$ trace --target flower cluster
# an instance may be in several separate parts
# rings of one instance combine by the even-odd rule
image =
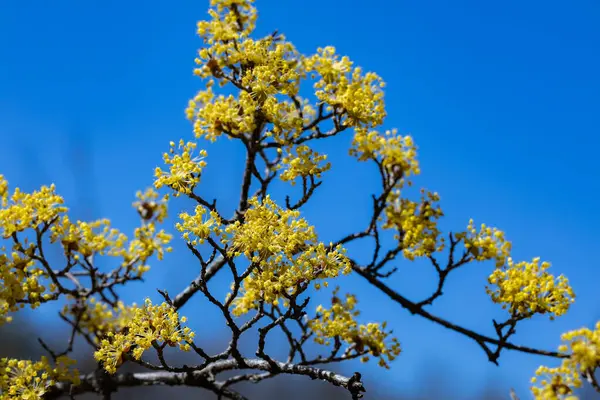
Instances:
[[[231,137],[237,137],[253,131],[262,123],[271,122],[277,127],[288,131],[299,130],[302,126],[303,118],[288,118],[296,107],[293,103],[276,99],[276,95],[296,95],[299,90],[299,81],[304,75],[297,51],[282,35],[270,36],[257,40],[248,37],[253,30],[256,18],[256,11],[250,1],[216,1],[209,12],[212,20],[198,22],[198,34],[208,46],[199,50],[195,63],[199,66],[193,73],[203,78],[211,77],[219,81],[220,86],[233,82],[237,89],[241,89],[237,98],[232,95],[215,97],[212,91],[213,79],[207,81],[205,90],[200,91],[189,103],[186,113],[189,119],[194,121],[194,130],[196,137],[203,137],[212,141],[224,133]]]
[[[384,135],[374,130],[369,130],[365,128],[355,128],[355,131],[350,154],[357,157],[359,161],[365,161],[371,159],[378,161],[388,172],[393,178],[402,179],[401,183],[407,178],[413,175],[419,175],[420,171],[419,164],[417,160],[417,149],[411,136],[403,136],[399,135],[396,129],[386,131]]]
[[[234,257],[244,255],[252,264],[255,269],[243,282],[240,296],[234,300],[234,315],[241,315],[256,307],[261,300],[276,305],[281,297],[294,294],[300,286],[315,280],[337,277],[340,273],[348,274],[351,270],[348,259],[344,256],[345,250],[340,246],[333,248],[318,242],[313,226],[309,225],[304,218],[299,218],[299,211],[281,209],[267,196],[261,203],[256,197],[249,200],[250,207],[245,213],[244,222],[237,221],[226,227],[222,242],[229,245],[229,256]]]
[[[436,204],[439,200],[439,194],[428,192],[421,190],[422,197],[420,203],[414,202],[409,199],[401,198],[398,191],[392,192],[389,197],[389,204],[385,210],[386,219],[383,228],[388,229],[395,228],[398,232],[394,237],[402,244],[403,254],[407,259],[412,260],[418,257],[428,256],[437,251],[442,251],[444,244],[443,238],[440,238],[440,232],[437,226],[437,221],[443,214],[441,208]]]
[[[246,39],[228,53],[227,58],[215,59],[212,49],[201,49],[196,62],[203,66],[195,71],[197,75],[204,76],[211,74],[223,85],[234,79],[225,73],[224,69],[243,72],[235,85],[246,90],[240,90],[238,96],[224,95],[215,96],[212,90],[214,83],[211,79],[207,81],[205,90],[199,91],[189,103],[186,113],[189,119],[193,121],[195,135],[213,141],[223,133],[231,137],[239,137],[255,130],[260,123],[271,122],[274,127],[271,133],[277,138],[291,136],[300,131],[305,120],[300,117],[295,103],[282,99],[280,95],[295,95],[299,89],[299,81],[303,74],[297,61],[299,56],[291,44],[281,40],[275,42],[273,36],[258,40]],[[306,109],[307,115],[311,114],[310,110]]]
[[[206,165],[204,158],[206,155],[206,150],[200,150],[200,156],[194,156],[193,153],[197,146],[197,144],[193,142],[184,143],[184,141],[180,139],[178,147],[181,150],[181,154],[175,154],[176,147],[174,142],[170,142],[170,148],[169,153],[164,153],[163,158],[165,164],[169,166],[169,172],[163,171],[159,166],[155,170],[155,175],[156,179],[154,185],[158,189],[164,186],[169,187],[175,191],[175,196],[182,194],[190,194],[193,190],[199,181],[202,170]]]
[[[90,222],[78,221],[74,223],[65,215],[51,226],[51,242],[61,242],[66,256],[75,260],[79,260],[81,255],[85,258],[95,254],[123,258],[123,264],[130,272],[134,270],[139,276],[150,268],[144,263],[156,253],[159,260],[163,258],[165,252],[172,251],[168,245],[172,237],[163,230],[157,230],[156,222],[162,220],[166,211],[164,204],[153,204],[145,200],[140,203],[146,205],[146,213],[155,206],[154,214],[151,218],[147,215],[143,225],[135,229],[133,239],[129,241],[128,237],[116,229],[110,227],[110,221],[106,219]],[[144,206],[134,203],[137,209]]]
[[[162,224],[167,216],[167,207],[168,195],[164,195],[159,201],[159,194],[151,188],[147,188],[144,192],[140,191],[136,192],[136,197],[138,200],[133,203],[133,206],[137,211],[144,222],[156,221]]]
[[[246,133],[256,130],[257,120],[255,111],[258,106],[258,104],[250,92],[240,91],[238,99],[232,95],[224,96],[225,95],[214,96],[211,87],[211,81],[209,81],[207,89],[198,93],[193,100],[190,101],[187,111],[188,116],[193,120],[195,137],[199,138],[203,137],[206,139],[214,142],[220,135],[224,133],[231,137],[239,137]]]
[[[217,212],[213,211],[209,211],[203,206],[200,205],[195,207],[195,214],[191,215],[186,212],[182,212],[179,216],[182,222],[176,224],[176,229],[181,232],[184,239],[195,246],[202,243],[213,233],[219,236],[221,225],[221,220]],[[209,217],[205,217],[208,212]]]
[[[564,353],[570,352],[570,356],[564,360],[559,367],[553,368],[542,366],[536,371],[536,377],[532,378],[532,382],[538,385],[531,388],[536,400],[575,400],[579,399],[574,394],[574,389],[582,387],[582,377],[593,377],[600,365],[600,322],[596,322],[595,330],[584,328],[568,332],[562,335],[562,340],[567,343],[560,346],[558,350]]]
[[[66,214],[51,227],[51,243],[59,241],[62,245],[66,256],[71,256],[78,261],[80,254],[87,258],[93,254],[114,256],[118,256],[124,253],[123,247],[127,240],[127,236],[115,229],[110,227],[110,220],[104,219],[90,222],[76,221],[74,224]]]
[[[482,223],[479,233],[475,228],[473,220],[471,219],[467,228],[467,231],[455,234],[456,238],[460,240],[464,240],[464,246],[474,258],[476,261],[496,260],[496,267],[501,267],[510,255],[511,247],[511,243],[506,240],[503,232],[495,228],[489,227]]]
[[[103,302],[99,302],[94,297],[90,297],[87,302],[77,302],[65,305],[62,312],[63,316],[71,316],[73,321],[78,321],[79,329],[83,332],[90,335],[90,337],[99,342],[99,338],[105,337],[110,332],[118,332],[125,328],[131,319],[136,308],[135,303],[130,307],[125,306],[122,302],[118,302],[112,307]]]
[[[130,241],[127,251],[124,255],[124,264],[129,268],[130,265],[137,263],[136,271],[139,276],[151,268],[145,262],[156,253],[158,260],[162,260],[165,252],[171,252],[173,247],[167,246],[172,239],[172,235],[167,233],[163,230],[158,231],[155,224],[151,223],[145,224],[135,229],[134,234],[134,239]]]
[[[55,193],[55,186],[42,186],[39,191],[35,191],[31,193],[25,193],[16,187],[11,196],[8,187],[8,183],[1,174],[0,177],[0,193],[2,200],[2,206],[0,209],[0,235],[5,238],[8,238],[15,233],[21,232],[31,228],[36,228],[43,224],[48,224],[55,220],[59,215],[67,211],[67,208],[63,206],[64,202],[63,198]]]
[[[281,35],[276,43],[273,37],[269,37],[257,40],[247,39],[241,43],[240,51],[228,59],[228,64],[236,63],[247,64],[251,63],[253,67],[246,69],[241,77],[242,86],[248,88],[254,98],[260,105],[264,104],[268,97],[277,94],[296,95],[299,89],[299,81],[304,72],[299,68],[297,60],[299,56],[292,44],[283,40]]]
[[[180,317],[173,307],[166,303],[158,305],[153,305],[150,299],[146,299],[144,306],[131,308],[131,316],[127,321],[123,329],[117,333],[109,332],[106,337],[101,341],[99,350],[95,352],[95,359],[101,363],[106,371],[110,373],[115,373],[117,368],[123,363],[125,356],[129,354],[139,361],[144,351],[154,346],[160,347],[166,345],[177,346],[184,351],[188,351],[195,335],[188,327],[182,327],[181,324],[186,322],[186,317]]]
[[[334,47],[317,48],[317,54],[303,59],[304,67],[307,74],[316,73],[319,78],[315,84],[315,94],[319,101],[326,103],[330,108],[346,115],[345,125],[358,127],[363,126],[372,127],[381,125],[386,114],[382,89],[385,85],[381,78],[374,73],[369,72],[364,74],[360,67],[352,68],[352,63],[348,57],[339,57],[336,53]]]
[[[210,4],[209,15],[213,18],[209,21],[200,21],[197,25],[197,33],[208,44],[215,47],[225,53],[227,44],[236,39],[243,37],[247,37],[254,29],[257,15],[256,10],[252,5],[253,0],[211,0]],[[216,45],[220,45],[224,47],[223,49]]]
[[[75,369],[69,369],[76,362],[64,356],[58,357],[54,366],[52,366],[46,357],[42,357],[40,361],[21,360],[5,358],[0,359],[0,399],[4,400],[15,399],[42,400],[44,396],[51,388],[56,383],[60,381],[70,382],[76,385],[80,383],[79,372]]]
[[[28,257],[13,251],[11,255],[0,253],[0,325],[6,322],[10,322],[13,318],[7,315],[10,312],[15,312],[24,306],[25,302],[30,304],[32,308],[38,307],[45,296],[50,295],[46,292],[47,288],[42,283],[42,279],[47,276],[42,269],[36,266],[35,261]],[[3,253],[5,249],[1,249]]]
[[[302,145],[295,148],[295,155],[290,153],[282,159],[282,163],[281,168],[286,168],[280,176],[281,179],[285,181],[290,181],[293,186],[297,177],[303,177],[314,176],[320,179],[321,173],[330,169],[331,164],[328,162],[323,165],[319,165],[327,159],[327,155],[320,155],[316,152],[312,150],[307,146]]]
[[[35,235],[41,237],[42,233],[68,209],[63,206],[63,198],[56,194],[54,185],[42,186],[40,190],[29,193],[23,193],[18,187],[11,193],[6,179],[0,174],[0,235],[6,239],[12,237],[13,241],[12,251],[7,251],[6,247],[0,247],[0,324],[12,321],[11,317],[6,314],[14,312],[21,308],[27,303],[33,308],[37,307],[44,301],[53,296],[42,282],[48,277],[46,271],[36,263],[37,239],[29,241],[27,236],[28,230],[35,230]],[[52,285],[48,288],[52,291],[56,288]],[[20,234],[25,237],[21,240]]]
[[[337,297],[337,288],[333,295],[331,308],[327,309],[320,305],[317,309],[317,316],[309,321],[309,326],[315,334],[315,341],[320,344],[330,345],[333,338],[338,338],[349,345],[345,355],[359,354],[364,356],[360,359],[364,362],[369,360],[368,354],[379,358],[379,366],[389,368],[388,361],[392,361],[402,352],[397,338],[391,338],[392,331],[386,331],[386,323],[378,323],[358,324],[356,318],[361,313],[356,308],[357,301],[354,295],[346,295],[345,301]]]
[[[546,271],[551,265],[547,262],[540,263],[540,258],[534,258],[532,262],[520,262],[515,264],[510,256],[507,261],[507,266],[495,269],[488,279],[489,283],[497,287],[493,290],[489,287],[485,288],[494,302],[502,304],[503,308],[507,308],[511,314],[523,317],[531,316],[536,313],[545,314],[550,314],[550,319],[565,314],[570,306],[574,301],[574,294],[565,277],[561,275],[557,278]]]

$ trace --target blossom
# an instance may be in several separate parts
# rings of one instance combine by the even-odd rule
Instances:
[[[177,346],[184,351],[189,351],[195,335],[189,327],[182,327],[182,323],[186,323],[186,318],[180,316],[172,306],[166,303],[162,303],[158,305],[153,305],[150,299],[146,299],[142,307],[135,306],[131,308],[129,317],[125,322],[122,330],[116,333],[109,332],[106,338],[101,341],[100,347],[94,354],[96,360],[101,362],[106,371],[114,374],[119,366],[123,363],[127,354],[131,354],[135,359],[140,359],[144,351],[149,349],[155,343],[159,345],[164,344],[171,346]]]
[[[8,358],[4,358],[0,359],[0,399],[13,399],[42,400],[56,382],[62,381],[72,383],[76,385],[80,383],[79,375],[77,370],[71,368],[75,361],[65,356],[58,356],[54,366],[52,366],[46,357],[42,357],[40,361],[23,360]]]
[[[198,145],[193,142],[185,142],[181,139],[178,146],[182,154],[175,154],[176,149],[174,141],[170,143],[170,152],[163,155],[163,159],[166,165],[169,165],[169,171],[167,172],[158,167],[154,170],[156,179],[154,185],[158,189],[164,186],[169,187],[175,191],[174,197],[183,194],[190,194],[199,181],[202,168],[206,166],[204,159],[206,152],[205,150],[200,150],[199,155],[194,157],[193,152]]]
[[[356,318],[361,314],[356,308],[357,300],[355,295],[347,294],[344,300],[337,297],[338,287],[333,294],[331,308],[326,308],[321,305],[317,307],[317,316],[309,321],[308,325],[315,334],[315,341],[320,344],[330,345],[333,338],[338,338],[349,346],[345,354],[350,356],[353,352],[362,355],[361,359],[364,363],[369,360],[369,355],[363,355],[365,352],[379,359],[378,364],[383,367],[389,368],[388,361],[393,361],[401,352],[400,344],[396,338],[391,337],[391,331],[386,331],[386,323],[376,323],[358,324]]]

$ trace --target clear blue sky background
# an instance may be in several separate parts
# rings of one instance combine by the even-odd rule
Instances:
[[[551,323],[541,317],[521,324],[514,342],[554,350],[563,331],[593,324],[600,313],[597,290],[600,274],[598,265],[600,172],[597,153],[600,122],[600,4],[594,1],[453,1],[346,1],[320,0],[289,1],[258,0],[260,34],[279,29],[305,54],[331,44],[367,70],[377,71],[387,82],[387,126],[413,135],[419,147],[423,174],[415,183],[441,193],[446,229],[462,229],[470,217],[503,228],[514,245],[514,258],[520,260],[539,256],[552,262],[555,274],[566,273],[579,296],[569,315]],[[14,184],[29,190],[54,181],[79,218],[110,217],[116,226],[129,233],[138,220],[130,205],[134,192],[149,185],[169,141],[191,137],[191,128],[182,114],[187,101],[202,85],[192,74],[194,54],[201,42],[195,35],[195,23],[206,16],[207,1],[30,1],[3,0],[0,4],[0,171]],[[526,399],[529,379],[540,362],[553,360],[505,352],[498,367],[491,365],[476,343],[411,315],[351,278],[346,289],[357,292],[367,319],[389,319],[406,350],[388,372],[373,366],[364,367],[369,384],[410,395],[420,391],[419,377],[429,374],[446,382],[451,398],[463,399],[491,382],[507,393],[512,386]],[[377,185],[372,167],[357,163],[346,155],[349,134],[327,146],[335,168],[305,213],[327,242],[365,226],[370,195]],[[486,333],[493,333],[491,318],[504,315],[487,297],[483,289],[492,265],[473,264],[451,276],[445,296],[432,308],[436,314]],[[225,208],[236,204],[243,161],[241,148],[226,142],[207,147],[209,167],[201,188],[202,193],[219,198]],[[146,286],[138,285],[125,299],[138,301],[157,286],[177,293],[197,272],[187,257],[172,255],[162,264],[155,263]],[[428,264],[399,261],[400,271],[389,282],[415,300],[433,290],[434,276]],[[199,303],[185,308],[189,319],[212,319],[216,314]],[[199,335],[207,338],[220,333],[201,322]]]

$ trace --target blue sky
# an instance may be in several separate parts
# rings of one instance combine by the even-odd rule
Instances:
[[[600,122],[600,29],[600,6],[596,1],[454,2],[304,0],[300,2],[258,0],[260,35],[279,28],[303,53],[313,53],[318,46],[332,45],[363,68],[379,73],[388,84],[386,95],[388,115],[384,126],[415,136],[423,173],[415,184],[441,193],[445,229],[463,229],[470,218],[502,228],[513,243],[513,258],[523,261],[538,256],[553,263],[552,271],[567,274],[579,297],[569,314],[552,323],[540,318],[521,324],[515,342],[554,350],[563,331],[594,323],[600,314],[596,291],[600,274],[595,256],[600,240],[597,197],[600,193],[600,167],[596,155]],[[202,83],[191,74],[195,52],[202,42],[195,35],[195,21],[205,18],[208,1],[29,1],[5,0],[0,3],[0,171],[15,185],[29,190],[54,181],[79,218],[109,217],[122,230],[131,232],[138,218],[130,206],[135,191],[151,184],[153,171],[171,140],[193,137],[182,110]],[[512,386],[526,399],[529,378],[543,358],[505,352],[498,367],[491,365],[476,343],[409,314],[351,278],[345,288],[358,294],[366,318],[389,320],[406,350],[388,373],[366,365],[367,376],[383,388],[407,394],[419,392],[418,378],[424,371],[444,378],[456,398],[465,398],[490,381],[506,392]],[[350,135],[323,146],[335,166],[305,214],[327,242],[364,226],[371,192],[377,186],[373,169],[346,156]],[[492,265],[473,264],[451,276],[445,296],[431,309],[435,314],[491,334],[491,318],[504,316],[488,299],[483,289]],[[210,197],[215,195],[226,208],[235,204],[243,161],[240,145],[225,142],[207,146],[209,167],[200,189]],[[137,285],[127,296],[133,302],[159,286],[176,293],[197,273],[187,257],[172,255],[162,264],[155,263],[146,285]],[[427,295],[435,283],[429,265],[399,260],[399,271],[389,282],[412,298]],[[186,308],[187,317],[216,315],[199,302]],[[181,200],[175,208],[190,204]]]

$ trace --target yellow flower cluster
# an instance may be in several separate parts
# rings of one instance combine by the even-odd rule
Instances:
[[[356,127],[363,126],[372,127],[381,125],[386,114],[382,89],[385,85],[381,78],[374,73],[369,72],[364,75],[360,67],[352,68],[352,63],[348,57],[339,57],[336,53],[334,47],[317,48],[317,54],[303,59],[304,68],[307,73],[317,73],[319,78],[315,84],[315,94],[319,101],[326,103],[330,108],[343,112],[348,116],[343,124]]]
[[[265,137],[273,137],[274,141],[282,145],[288,145],[300,136],[304,131],[303,126],[311,123],[316,115],[316,111],[310,103],[308,99],[303,99],[297,98],[299,105],[299,110],[293,102],[279,100],[274,97],[269,97],[265,102],[263,106],[263,112],[268,120],[273,124],[271,129],[264,133]],[[301,111],[302,117],[300,115]]]
[[[52,366],[46,357],[42,357],[40,361],[35,362],[28,360],[21,360],[4,358],[0,359],[0,400],[15,400],[19,399],[34,400],[42,400],[44,396],[54,384],[60,381],[65,381],[70,382],[76,385],[80,383],[79,372],[75,369],[69,369],[76,362],[64,356],[57,358],[55,366]]]
[[[130,307],[125,306],[122,302],[118,301],[115,307],[111,307],[105,303],[97,301],[94,297],[90,297],[86,303],[72,303],[64,306],[63,310],[63,314],[72,316],[72,320],[79,321],[79,328],[83,332],[91,334],[93,339],[98,339],[105,336],[110,332],[119,332],[127,325],[133,316],[136,305],[134,304]]]
[[[412,260],[418,257],[428,256],[437,251],[441,251],[444,246],[443,238],[440,238],[440,232],[437,226],[437,221],[443,214],[441,208],[435,203],[439,201],[439,195],[436,193],[426,192],[423,188],[421,191],[422,197],[419,203],[400,197],[400,193],[397,191],[392,192],[389,197],[389,204],[385,210],[386,220],[383,226],[384,230],[394,228],[399,232],[394,237],[402,243],[403,254],[407,259]]]
[[[238,137],[253,131],[256,127],[256,116],[255,111],[258,106],[251,93],[240,91],[238,100],[232,95],[225,96],[221,94],[215,98],[209,85],[206,91],[199,92],[194,99],[190,101],[187,112],[194,120],[194,133],[197,138],[203,137],[206,139],[214,142],[222,133],[226,133],[230,137]]]
[[[232,244],[228,252],[235,256],[245,255],[252,262],[258,264],[262,267],[267,267],[272,258],[277,262],[281,262],[284,256],[291,258],[297,251],[308,243],[316,243],[316,234],[313,227],[303,218],[299,218],[300,212],[296,210],[283,210],[268,196],[262,202],[256,197],[250,198],[249,203],[250,207],[245,213],[243,222],[236,221],[224,230],[230,236],[223,238],[223,242]]]
[[[110,221],[105,219],[89,222],[78,221],[74,224],[66,214],[61,219],[56,221],[51,228],[51,243],[60,241],[67,256],[72,255],[76,259],[80,259],[79,254],[88,257],[95,253],[101,255],[119,256],[124,254],[123,246],[127,241],[127,237],[116,229],[110,227]]]
[[[176,224],[176,229],[181,232],[184,239],[195,246],[204,243],[205,239],[209,237],[213,233],[220,236],[221,220],[217,212],[213,211],[209,212],[205,207],[200,205],[195,207],[195,214],[191,215],[186,212],[182,212],[179,216],[182,222]],[[205,217],[208,211],[209,216],[210,217],[206,218]]]
[[[35,261],[16,252],[12,252],[11,255],[0,253],[0,325],[6,322],[10,322],[13,318],[6,315],[10,312],[15,312],[24,306],[21,301],[27,301],[33,309],[38,307],[46,291],[46,287],[40,281],[46,276],[42,269],[35,266]],[[0,250],[4,253],[4,248]]]
[[[168,195],[163,196],[159,201],[159,194],[151,188],[147,188],[144,192],[138,191],[136,194],[137,201],[133,203],[133,207],[138,211],[143,221],[154,221],[162,223],[167,216],[167,207]]]
[[[374,130],[369,130],[365,128],[355,128],[355,132],[351,149],[350,154],[357,157],[359,161],[365,161],[371,159],[379,161],[382,165],[392,176],[401,173],[403,179],[420,174],[420,168],[417,159],[417,149],[411,136],[403,136],[399,135],[396,129],[386,131],[384,135]]]
[[[379,358],[379,366],[389,368],[388,361],[392,361],[402,352],[397,338],[389,338],[392,332],[385,331],[386,323],[378,323],[358,324],[356,318],[361,313],[356,308],[357,300],[354,295],[346,295],[345,302],[338,298],[336,289],[333,296],[331,308],[327,309],[320,305],[317,309],[317,316],[309,321],[309,326],[316,335],[315,340],[318,344],[331,345],[331,338],[338,338],[349,345],[346,355],[354,353],[362,354],[367,349],[369,355]],[[360,359],[364,362],[369,361],[369,356],[365,355]]]
[[[0,175],[0,194],[2,198],[2,208],[0,208],[0,233],[2,237],[9,238],[14,233],[21,232],[30,228],[35,228],[44,223],[50,223],[62,213],[66,212],[67,208],[62,205],[64,202],[63,198],[55,193],[55,186],[42,186],[40,190],[32,193],[24,193],[17,187],[11,195],[8,189],[8,184],[3,175]]]
[[[223,85],[227,83],[223,69],[227,67],[235,71],[243,71],[236,85],[246,90],[240,90],[237,98],[232,95],[225,96],[221,95],[215,97],[212,88],[214,81],[207,80],[206,89],[198,92],[190,102],[186,111],[187,117],[194,122],[194,131],[197,138],[203,137],[214,142],[223,132],[230,137],[239,137],[256,129],[259,109],[263,121],[269,121],[274,125],[273,132],[278,137],[289,136],[291,132],[300,132],[304,121],[299,115],[294,103],[276,98],[277,94],[295,95],[299,89],[299,81],[303,73],[295,60],[299,57],[291,44],[283,41],[275,42],[271,36],[260,40],[245,39],[237,46],[229,50],[226,58],[216,59],[214,47],[201,49],[195,63],[202,66],[194,71],[201,77],[213,76]],[[307,114],[311,114],[311,110],[307,108]]]
[[[165,252],[171,252],[173,247],[167,246],[172,239],[172,235],[167,233],[163,230],[157,231],[155,224],[149,223],[135,229],[134,234],[134,239],[130,242],[128,250],[124,255],[124,263],[128,265],[137,262],[141,263],[135,268],[139,276],[151,268],[144,263],[156,253],[158,260],[162,260]]]
[[[3,208],[8,206],[8,197],[9,193],[8,182],[5,178],[4,175],[0,174],[0,204]]]
[[[225,47],[232,41],[241,37],[246,37],[255,29],[256,16],[256,9],[252,6],[253,0],[211,0],[210,5],[209,14],[213,19],[210,21],[200,21],[197,25],[197,34],[203,38],[206,43],[219,49],[218,45]],[[225,49],[223,49],[221,54],[225,53]]]
[[[493,290],[488,286],[486,290],[494,302],[499,303],[513,315],[524,316],[530,316],[536,313],[544,314],[549,313],[551,320],[566,313],[570,305],[574,300],[574,294],[565,276],[561,275],[557,278],[546,271],[551,265],[547,262],[540,263],[540,258],[534,258],[532,262],[524,262],[514,263],[512,258],[508,257],[507,266],[495,269],[488,279],[489,283],[497,287]]]
[[[313,226],[309,225],[300,215],[298,211],[280,209],[268,196],[261,202],[255,197],[249,200],[250,208],[246,211],[243,223],[238,221],[226,227],[222,242],[229,245],[229,255],[233,257],[244,255],[257,269],[244,280],[240,296],[234,300],[233,314],[241,315],[256,307],[259,300],[274,304],[278,304],[280,298],[286,294],[291,295],[298,289],[299,285],[319,279],[333,278],[342,273],[347,274],[352,270],[341,245],[333,249],[318,242]]]
[[[165,252],[171,249],[166,246],[172,237],[162,230],[157,231],[155,223],[164,220],[166,213],[165,198],[157,202],[158,194],[151,189],[137,195],[139,201],[133,204],[143,217],[144,224],[135,230],[134,239],[129,242],[126,236],[110,226],[110,222],[104,219],[91,222],[73,221],[65,214],[67,208],[62,206],[64,200],[56,194],[54,186],[44,187],[30,194],[24,193],[17,188],[10,195],[7,181],[0,175],[0,194],[2,201],[0,212],[0,230],[5,238],[24,234],[13,245],[10,255],[4,247],[0,248],[0,324],[12,320],[6,314],[16,311],[27,303],[33,308],[39,306],[42,301],[55,298],[57,287],[52,283],[48,290],[42,283],[48,276],[46,271],[36,264],[36,258],[41,257],[36,240],[30,241],[26,231],[32,229],[37,230],[36,236],[48,231],[50,243],[60,243],[68,259],[78,261],[82,256],[86,259],[94,254],[123,258],[123,264],[127,269],[126,273],[135,272],[139,275],[149,269],[145,262],[156,253],[160,260]]]
[[[106,219],[90,222],[79,221],[72,223],[67,215],[53,223],[51,230],[51,242],[61,242],[66,256],[72,256],[76,261],[80,258],[79,254],[87,257],[93,254],[104,255],[123,258],[123,264],[130,268],[134,268],[133,264],[137,264],[134,269],[140,275],[147,271],[150,267],[144,263],[156,253],[159,260],[163,258],[165,251],[170,252],[171,248],[167,246],[173,236],[163,230],[157,231],[155,221],[163,220],[167,207],[163,204],[153,206],[145,200],[141,202],[149,207],[146,212],[153,207],[157,207],[152,219],[145,220],[142,226],[135,229],[133,238],[128,244],[128,237],[116,229],[110,227],[110,221]],[[135,204],[136,208],[143,206]],[[147,196],[153,192],[146,192]]]
[[[154,346],[168,345],[172,347],[178,345],[181,350],[188,351],[195,335],[188,327],[182,327],[181,324],[186,322],[186,317],[180,317],[173,307],[166,303],[158,305],[153,305],[150,299],[146,299],[144,306],[131,308],[131,315],[124,328],[119,332],[109,332],[106,338],[101,341],[99,350],[95,352],[95,359],[101,363],[106,371],[110,373],[115,373],[117,368],[123,363],[125,355],[129,354],[136,359],[140,359],[144,351]]]
[[[562,365],[556,368],[551,368],[544,366],[539,367],[536,373],[536,377],[532,378],[532,382],[539,385],[531,388],[536,400],[575,400],[579,399],[574,394],[574,389],[582,387],[582,377],[593,376],[600,365],[600,322],[597,322],[593,331],[588,328],[583,328],[565,333],[561,338],[566,344],[560,346],[559,351],[565,353],[570,352],[570,357],[563,360]]]
[[[175,196],[182,194],[190,194],[193,190],[199,181],[202,170],[206,165],[204,158],[206,155],[206,150],[200,150],[200,156],[194,156],[193,153],[197,146],[197,144],[193,142],[184,143],[184,141],[180,139],[178,147],[181,151],[181,154],[175,154],[176,147],[174,142],[170,142],[170,148],[169,153],[164,153],[163,158],[165,164],[169,166],[169,172],[163,171],[159,166],[155,170],[155,175],[156,179],[154,183],[155,188],[159,189],[164,186],[169,187],[175,191]]]
[[[5,247],[0,247],[0,325],[13,319],[6,315],[23,307],[25,303],[29,303],[32,308],[38,307],[42,301],[50,296],[42,282],[47,276],[44,270],[37,266],[34,258],[37,246],[35,240],[30,243],[26,237],[21,243],[14,243],[10,254]],[[38,191],[31,193],[24,193],[18,187],[10,194],[8,183],[4,176],[0,174],[0,230],[2,237],[6,239],[30,229],[45,230],[45,225],[53,223],[63,213],[67,211],[62,198],[56,194],[54,185],[44,186]],[[50,290],[55,289],[51,285]]]
[[[298,67],[297,59],[299,55],[292,44],[280,39],[276,44],[272,36],[258,40],[246,39],[241,43],[240,51],[228,59],[228,66],[237,63],[245,64],[252,63],[252,68],[247,69],[241,77],[241,84],[250,90],[254,99],[262,105],[268,97],[278,93],[292,95],[296,95],[299,89],[299,81],[303,73]]]
[[[503,266],[510,254],[511,248],[511,243],[506,240],[503,232],[495,228],[489,227],[482,223],[479,233],[475,228],[473,220],[471,218],[466,232],[462,232],[455,235],[457,239],[464,240],[464,246],[477,261],[495,260],[497,268]]]
[[[323,165],[318,165],[327,159],[327,155],[321,155],[310,149],[308,146],[302,145],[295,148],[295,154],[289,154],[282,159],[282,164],[279,168],[286,168],[280,176],[281,179],[285,181],[290,181],[293,186],[297,177],[304,177],[313,176],[320,178],[322,173],[330,169],[331,164],[328,162]]]

